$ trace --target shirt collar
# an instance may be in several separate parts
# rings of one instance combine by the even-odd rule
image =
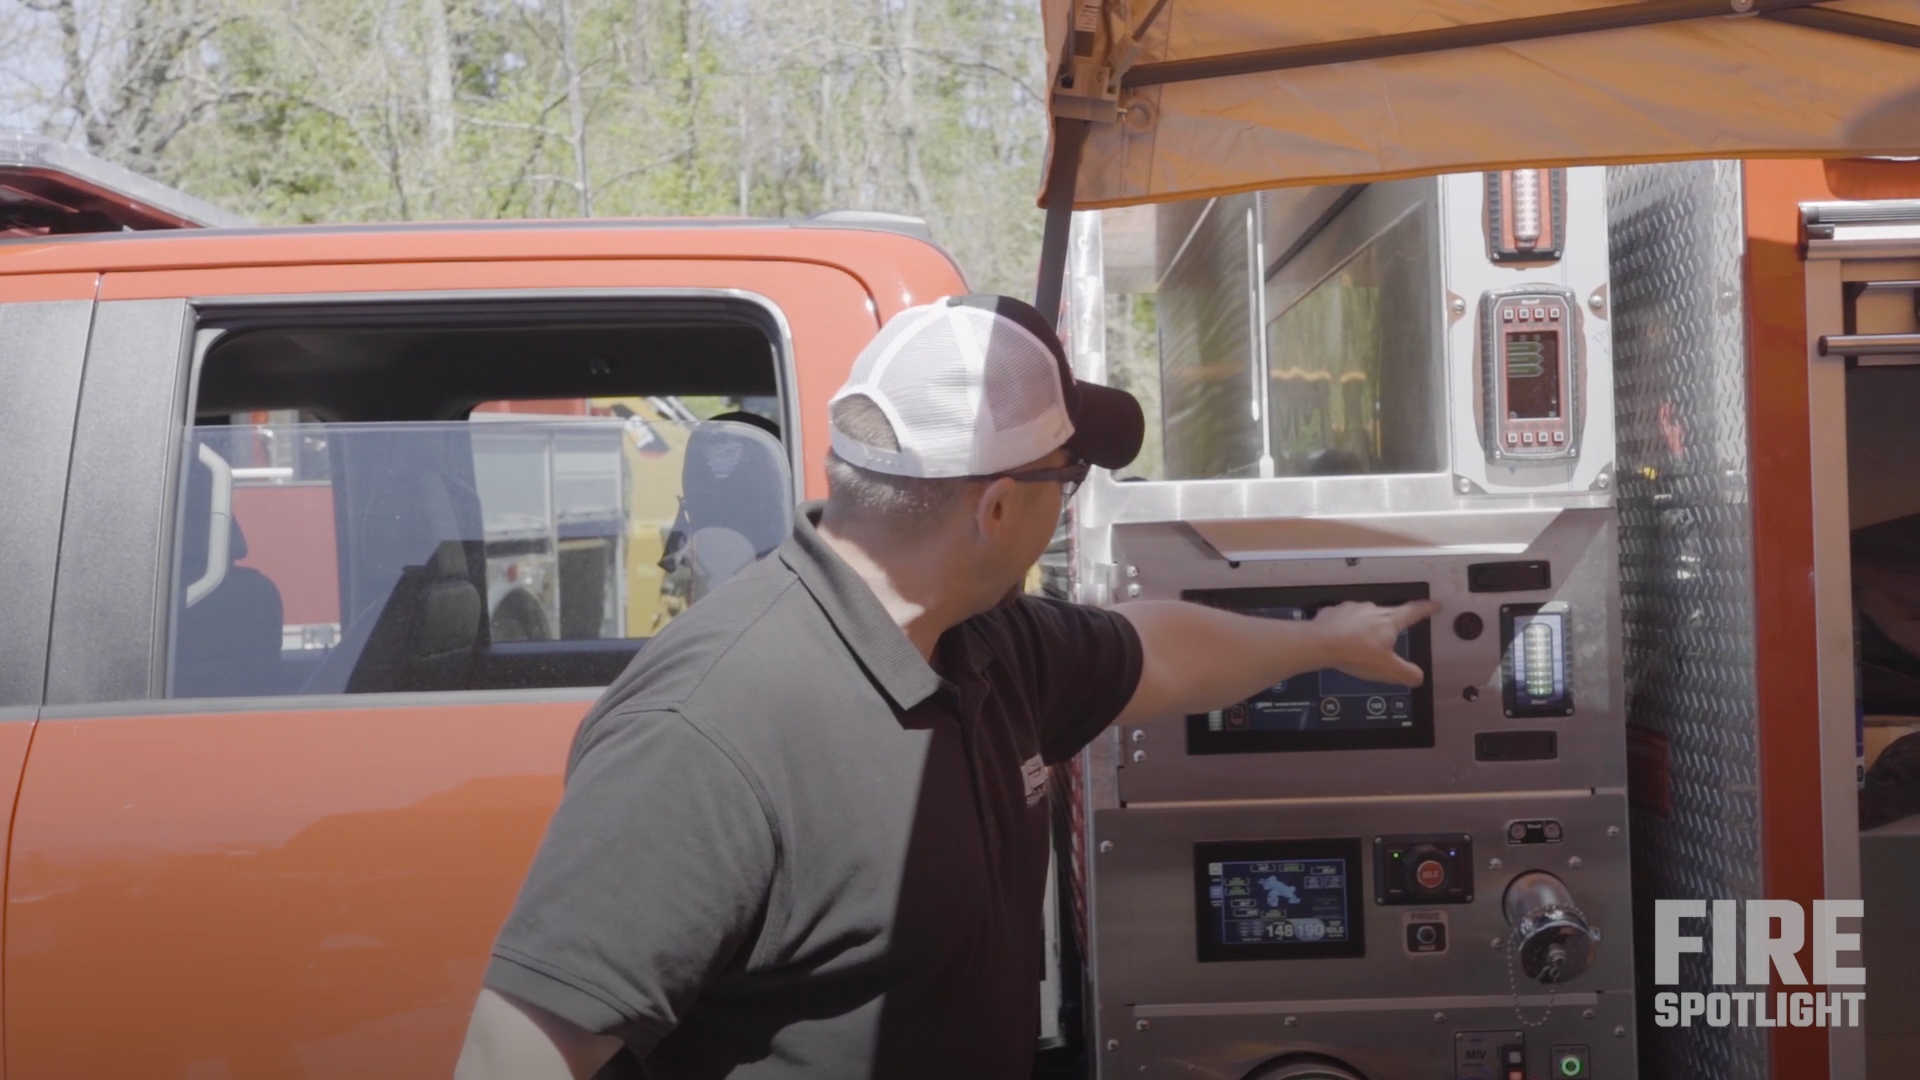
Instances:
[[[862,578],[826,544],[815,528],[824,504],[812,502],[801,505],[792,535],[780,546],[779,557],[798,577],[871,678],[902,712],[923,703],[944,684]]]

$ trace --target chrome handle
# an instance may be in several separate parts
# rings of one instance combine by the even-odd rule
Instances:
[[[1873,334],[1823,335],[1818,340],[1817,347],[1820,356],[1840,356],[1847,357],[1887,355],[1920,354],[1920,334],[1903,333],[1899,334]]]

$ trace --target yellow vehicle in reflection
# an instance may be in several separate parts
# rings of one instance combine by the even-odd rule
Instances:
[[[475,410],[474,419],[533,412],[625,421],[617,430],[604,423],[583,424],[577,435],[549,427],[534,433],[507,427],[475,434],[476,479],[489,510],[486,522],[488,605],[493,640],[512,641],[650,637],[686,607],[699,588],[700,562],[691,543],[703,524],[697,498],[690,512],[684,470],[727,471],[727,462],[710,462],[690,449],[699,415],[674,398],[614,397],[562,402],[501,403]],[[723,551],[710,539],[706,556],[734,565],[763,553],[770,537],[753,537],[749,555]],[[754,423],[752,415],[734,411],[721,418]],[[538,448],[518,445],[530,439],[544,444]]]

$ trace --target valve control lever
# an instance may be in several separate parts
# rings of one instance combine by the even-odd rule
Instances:
[[[1517,876],[1506,889],[1503,904],[1507,919],[1514,929],[1514,947],[1522,972],[1541,983],[1550,985],[1568,982],[1588,970],[1597,955],[1600,932],[1592,926],[1575,904],[1567,885],[1554,875],[1539,871],[1530,871]]]

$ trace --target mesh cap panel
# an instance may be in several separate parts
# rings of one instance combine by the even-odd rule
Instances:
[[[995,356],[995,362],[986,372],[985,385],[987,404],[996,431],[1009,431],[1034,421],[1060,398],[1058,366],[1050,351],[1022,329],[1003,323],[997,326],[991,313],[968,308],[969,313],[980,317],[966,319],[984,354]]]
[[[912,445],[923,454],[965,453],[973,438],[978,410],[974,376],[964,364],[950,361],[960,349],[949,319],[937,318],[902,343],[896,354],[879,375],[877,388],[897,416],[896,425],[912,433],[912,440],[902,437],[902,446]]]
[[[1015,322],[989,309],[943,301],[907,310],[892,318],[857,359],[846,385],[834,396],[836,402],[858,394],[870,398],[892,424],[901,449],[895,453],[854,439],[835,427],[832,432],[834,451],[854,465],[885,473],[930,478],[972,476],[1003,472],[1045,457],[1073,436],[1058,362],[1049,347]]]

